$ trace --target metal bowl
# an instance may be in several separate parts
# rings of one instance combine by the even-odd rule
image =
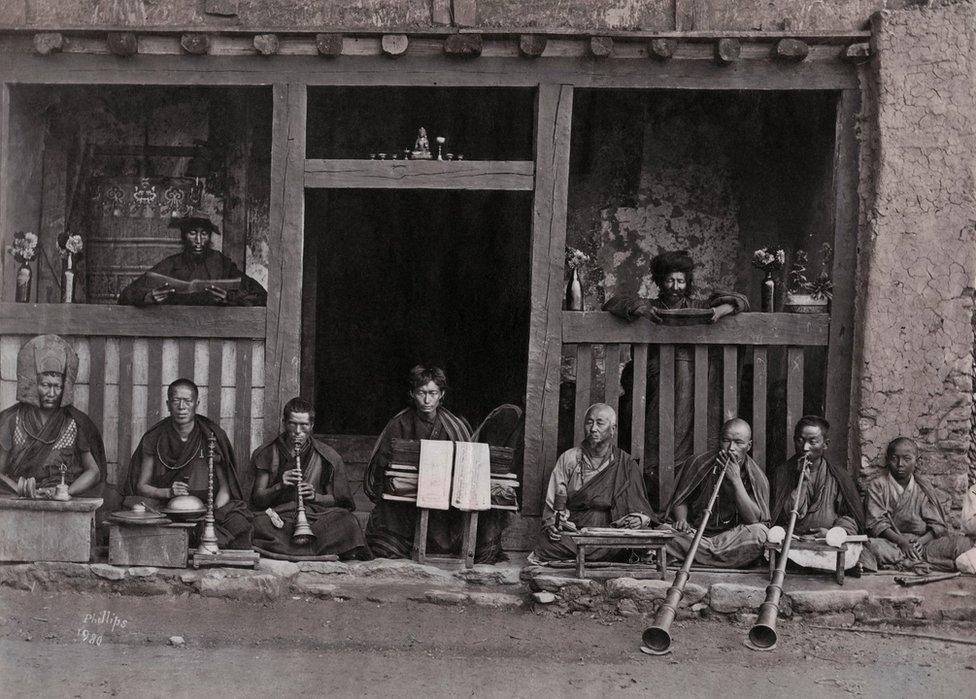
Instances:
[[[168,515],[177,517],[192,516],[203,514],[206,510],[206,506],[198,497],[191,495],[183,495],[172,498],[162,512]]]

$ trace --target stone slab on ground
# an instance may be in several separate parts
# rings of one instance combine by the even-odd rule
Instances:
[[[731,613],[743,610],[756,610],[765,599],[765,587],[751,585],[739,583],[714,583],[709,590],[709,605],[715,611],[722,613]]]
[[[858,589],[843,589],[839,588],[834,590],[819,590],[793,591],[789,593],[789,598],[792,603],[794,611],[805,613],[822,613],[851,610],[866,601],[869,596],[868,590]]]
[[[612,599],[629,599],[637,601],[654,601],[663,599],[671,585],[671,581],[661,580],[637,580],[630,578],[619,578],[607,581],[606,586],[607,595]],[[700,585],[688,582],[685,586],[681,601],[682,606],[690,606],[699,602],[707,595],[708,589]]]

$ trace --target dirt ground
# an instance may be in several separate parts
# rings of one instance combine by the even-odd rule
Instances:
[[[161,697],[232,696],[603,696],[607,695],[780,697],[785,696],[971,696],[976,683],[976,646],[895,637],[820,630],[781,620],[779,649],[764,654],[743,647],[746,628],[721,621],[680,622],[673,627],[673,654],[655,659],[637,651],[644,620],[636,617],[613,623],[582,615],[556,618],[520,611],[361,601],[338,602],[297,599],[262,605],[196,597],[129,597],[67,593],[30,593],[0,590],[0,671],[3,696],[157,696]],[[974,640],[973,627],[958,626],[914,630]],[[183,648],[168,646],[168,638],[179,634],[186,640]]]

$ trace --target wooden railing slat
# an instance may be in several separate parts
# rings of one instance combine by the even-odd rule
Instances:
[[[737,349],[735,345],[723,346],[723,409],[724,421],[737,417],[738,413],[738,380]]]
[[[160,398],[162,389],[163,339],[149,338],[147,342],[148,349],[147,386],[147,403],[146,407],[147,429],[159,421],[161,414]]]
[[[695,345],[694,401],[694,450],[695,454],[703,453],[708,447],[707,441],[708,427],[708,405],[709,393],[708,389],[709,359],[708,347],[704,345]]]
[[[633,373],[631,429],[631,455],[643,464],[645,441],[645,418],[647,387],[648,344],[636,344],[633,349]]]
[[[90,342],[89,398],[88,415],[102,435],[105,435],[104,420],[105,390],[105,345],[106,341],[104,337],[93,337]]]
[[[659,349],[660,368],[659,399],[659,467],[658,472],[659,494],[659,506],[663,505],[670,497],[674,484],[674,452],[675,448],[674,429],[675,375],[675,349],[673,345],[661,345]]]
[[[766,464],[767,389],[768,361],[766,348],[758,346],[753,349],[753,413],[752,418],[753,440],[753,458],[761,468],[765,468]]]
[[[804,352],[802,347],[790,346],[787,351],[787,411],[785,433],[786,455],[793,452],[793,430],[797,422],[803,413]]]
[[[235,391],[235,448],[237,456],[241,463],[248,463],[250,456],[251,406],[252,364],[252,342],[248,340],[238,340],[236,350],[236,371],[237,377]]]
[[[132,453],[131,435],[133,412],[133,348],[134,340],[130,338],[120,338],[119,343],[118,421],[117,443],[118,473],[120,477],[127,473],[127,465]]]
[[[186,338],[181,338],[178,343],[178,365],[179,377],[194,380],[195,364],[195,344],[194,340]]]
[[[212,339],[209,343],[208,395],[207,416],[213,421],[219,424],[221,412],[222,362],[222,344],[220,340]]]
[[[619,402],[620,390],[620,366],[621,346],[617,344],[608,344],[605,348],[605,379],[604,402],[611,406],[617,412]]]
[[[588,343],[578,343],[577,348],[576,381],[574,436],[574,444],[578,444],[582,441],[583,433],[583,422],[586,410],[590,404],[591,398],[592,363],[592,345]]]

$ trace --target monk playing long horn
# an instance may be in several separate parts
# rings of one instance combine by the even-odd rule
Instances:
[[[749,455],[752,444],[751,427],[744,420],[736,418],[725,423],[720,447],[732,456],[726,467],[726,477],[719,492],[694,561],[703,566],[736,568],[747,566],[758,560],[768,536],[767,524],[770,518],[768,481],[762,470]],[[668,554],[682,559],[687,555],[694,537],[694,530],[690,522],[698,522],[712,493],[717,476],[714,467],[717,452],[713,450],[696,457],[680,467],[678,484],[666,510],[678,535],[668,544]]]
[[[581,446],[566,451],[557,460],[549,482],[543,519],[544,526],[529,561],[533,563],[576,558],[576,545],[567,534],[583,527],[605,527],[640,528],[650,524],[652,510],[644,491],[641,466],[627,453],[615,446],[617,417],[615,411],[607,404],[593,404],[587,411],[584,418],[585,437]],[[624,550],[603,548],[587,550],[587,560],[615,560]]]

